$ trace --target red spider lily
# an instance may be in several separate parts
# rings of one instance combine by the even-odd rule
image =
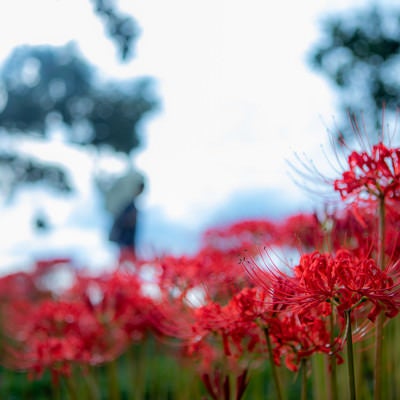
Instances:
[[[373,251],[376,251],[377,233],[376,206],[376,202],[372,201],[361,204],[353,203],[333,214],[332,219],[333,227],[331,231],[331,240],[333,249],[338,250],[344,248],[351,250],[353,254],[357,254],[360,258],[370,256]]]
[[[10,274],[6,275],[0,278],[0,300],[2,304],[12,302],[16,300],[16,299],[30,301],[34,301],[43,298],[49,297],[50,293],[39,288],[35,279],[31,274],[24,272],[17,272]]]
[[[248,383],[246,378],[248,362],[239,363],[240,354],[236,347],[232,349],[231,337],[227,336],[224,325],[228,323],[223,315],[223,307],[215,303],[212,303],[199,309],[193,309],[184,304],[179,307],[171,304],[168,308],[164,305],[160,314],[155,314],[158,321],[159,333],[163,335],[164,340],[170,338],[179,340],[183,366],[188,361],[197,366],[198,372],[206,390],[213,400],[223,400],[231,398],[231,391],[230,377],[236,376],[235,380],[236,386],[236,398],[240,399],[243,394]]]
[[[220,337],[225,356],[239,359],[244,352],[252,352],[261,341],[260,336],[262,333],[257,325],[255,321],[257,312],[243,307],[244,304],[249,304],[249,301],[244,301],[239,297],[243,297],[252,291],[245,290],[246,293],[241,292],[230,301],[227,305],[223,307],[216,303],[211,303],[196,310],[195,315],[196,321],[192,328],[195,340],[206,337],[210,334],[216,334]],[[255,307],[262,308],[262,302],[258,299]],[[254,300],[253,292],[250,297]]]
[[[272,350],[273,358],[273,362],[277,365],[281,364],[281,358],[283,358],[288,369],[294,371],[298,370],[301,360],[310,356],[315,352],[332,353],[335,349],[332,347],[330,333],[323,315],[308,313],[306,317],[300,319],[298,315],[289,311],[277,312],[272,306],[268,292],[260,290],[259,288],[254,288],[250,289],[245,289],[235,296],[230,303],[237,311],[242,321],[254,321],[263,329],[267,329],[267,333],[270,337],[274,345]],[[336,349],[341,347],[341,341],[339,337],[335,341],[334,345]],[[338,357],[338,361],[342,360]]]
[[[148,315],[153,306],[152,299],[142,292],[142,282],[136,275],[122,270],[117,270],[109,274],[104,274],[98,277],[85,277],[81,275],[77,277],[77,281],[75,285],[65,296],[80,302],[84,303],[93,314],[101,323],[113,329],[119,328],[124,332],[126,337],[125,341],[142,339],[145,334],[151,327],[150,321]]]
[[[72,364],[96,364],[115,357],[121,351],[119,334],[115,330],[113,338],[106,334],[106,331],[84,304],[47,300],[37,304],[19,303],[11,304],[6,311],[7,322],[6,333],[11,339],[7,351],[8,355],[7,364],[13,368],[27,370],[34,375],[42,373],[45,369],[49,369],[56,378],[60,374],[68,374]]]
[[[231,378],[230,376],[225,374],[217,369],[211,373],[204,373],[201,378],[207,391],[213,400],[225,400],[233,398],[237,400],[241,399],[248,385],[248,370],[244,370],[241,374],[235,377],[235,383],[234,385],[235,393],[231,393],[232,389],[231,388],[232,386],[230,382]]]
[[[199,346],[212,348],[206,354],[207,358],[201,362],[202,379],[208,391],[214,399],[228,399],[229,381],[229,375],[233,372],[235,377],[236,391],[236,398],[240,399],[248,383],[247,378],[247,372],[251,362],[265,352],[265,341],[263,333],[255,319],[264,313],[264,303],[261,292],[255,289],[244,289],[225,306],[221,306],[215,303],[200,308],[195,311],[195,321],[192,327],[192,335],[186,346],[186,352],[193,355],[195,350],[199,350]]]
[[[235,296],[225,305],[210,301],[205,305],[195,308],[181,298],[172,304],[160,304],[158,320],[160,330],[164,335],[179,339],[182,345],[182,355],[197,364],[199,373],[208,392],[213,399],[228,399],[230,387],[229,379],[234,379],[237,400],[241,398],[248,383],[247,374],[250,364],[261,361],[265,352],[265,340],[263,331],[255,320],[266,313],[265,293],[258,289],[245,288]],[[180,305],[176,304],[180,301]]]
[[[400,257],[400,217],[399,219],[400,211],[400,204],[397,202],[392,202],[387,202],[387,206],[385,224],[386,233],[385,242],[385,253],[388,257],[389,260],[398,260]]]
[[[319,315],[309,315],[301,320],[298,315],[289,312],[277,313],[275,318],[269,320],[268,332],[275,344],[274,352],[275,356],[275,363],[279,365],[279,360],[283,358],[288,369],[292,371],[298,371],[302,359],[306,359],[316,352],[322,353],[331,354],[337,349],[341,348],[341,341],[338,337],[332,345],[331,341],[330,332],[327,326],[326,319]],[[339,357],[337,361],[342,361]]]
[[[389,275],[389,271],[381,271],[373,259],[359,259],[349,251],[344,249],[337,251],[336,255],[322,254],[316,251],[302,256],[299,263],[294,269],[294,275],[289,275],[273,267],[263,270],[257,266],[254,260],[247,260],[245,266],[256,282],[269,291],[274,304],[277,309],[286,309],[299,314],[301,318],[313,311],[329,314],[331,309],[325,307],[333,304],[341,316],[347,310],[352,310],[356,308],[365,308],[368,304],[373,305],[367,316],[373,321],[379,311],[383,310],[387,317],[393,317],[398,313],[400,291],[399,284]]]
[[[99,278],[78,276],[74,287],[56,300],[46,300],[35,303],[13,301],[4,308],[4,315],[6,333],[9,339],[7,364],[13,368],[31,371],[35,375],[48,368],[56,378],[60,374],[68,374],[72,364],[84,366],[101,364],[113,360],[120,355],[133,340],[141,340],[150,326],[149,311],[152,307],[152,300],[142,294],[140,283],[137,277],[119,270]]]
[[[367,197],[400,199],[400,148],[388,148],[381,142],[371,148],[370,153],[366,151],[360,152],[353,151],[348,158],[348,162],[349,170],[344,172],[341,179],[335,180],[334,187],[340,194],[343,199],[354,198],[363,192]]]
[[[166,297],[176,298],[178,296],[184,298],[191,289],[199,287],[203,288],[209,298],[220,302],[227,301],[233,294],[238,292],[242,288],[249,285],[248,278],[239,264],[239,261],[241,252],[235,249],[222,251],[222,250],[210,247],[205,247],[195,254],[191,256],[183,256],[177,257],[171,256],[167,256],[154,261],[153,264],[161,271],[159,275],[158,284]]]
[[[235,296],[224,306],[212,301],[205,305],[197,308],[191,307],[183,303],[179,306],[175,305],[160,305],[160,314],[164,319],[168,318],[171,320],[162,322],[160,317],[160,330],[166,334],[182,340],[188,352],[194,354],[191,349],[199,347],[199,343],[209,343],[221,349],[220,355],[237,360],[241,358],[244,353],[253,351],[260,343],[263,334],[256,322],[257,318],[265,317],[266,305],[263,294],[260,289],[254,289],[245,288]],[[212,353],[217,354],[218,350]]]
[[[322,225],[316,214],[310,214],[300,213],[295,215],[290,216],[280,224],[278,240],[280,245],[306,249],[315,248],[321,248],[324,236],[322,229]]]
[[[326,326],[326,323],[321,316],[315,316],[309,315],[301,321],[297,315],[289,312],[281,312],[277,313],[271,305],[268,293],[257,288],[245,289],[232,299],[232,304],[235,304],[243,320],[256,322],[264,331],[265,334],[269,335],[274,345],[272,351],[273,361],[277,366],[281,365],[281,359],[283,358],[287,367],[293,371],[297,371],[301,360],[310,356],[316,352],[322,352],[326,353],[334,351],[330,345],[330,334]]]
[[[332,215],[332,219],[333,227],[331,231],[332,248],[335,250],[342,248],[346,248],[350,250],[360,258],[371,257],[375,257],[378,251],[377,247],[378,241],[378,221],[376,217],[376,213],[377,205],[376,201],[372,200],[367,202],[348,204],[345,208],[338,211]],[[397,260],[400,255],[400,204],[393,201],[386,201],[387,209],[385,220],[385,244],[384,251],[387,260]]]
[[[247,368],[241,371],[240,366],[250,365],[244,361],[249,357],[254,360],[266,359],[266,344],[265,333],[269,335],[273,344],[272,352],[273,362],[279,366],[282,357],[288,368],[294,371],[298,370],[301,360],[307,358],[315,352],[332,353],[342,345],[340,339],[336,340],[334,349],[331,344],[331,335],[326,326],[326,321],[320,316],[314,316],[308,315],[302,320],[293,313],[286,312],[278,313],[272,308],[268,293],[256,288],[246,288],[239,293],[225,306],[213,303],[200,308],[194,312],[195,321],[192,328],[186,348],[187,354],[202,357],[205,350],[205,363],[202,364],[203,380],[208,390],[215,399],[224,398],[220,393],[227,393],[223,390],[225,383],[221,361],[228,363],[230,371],[235,371],[238,378],[247,372]],[[342,359],[337,355],[338,361]]]
[[[68,258],[52,258],[48,259],[45,259],[36,261],[34,268],[33,273],[34,276],[47,274],[47,273],[51,272],[57,267],[61,265],[67,265],[71,266],[72,264],[72,259]]]
[[[241,250],[247,248],[252,248],[256,245],[267,242],[270,243],[277,238],[277,224],[269,220],[258,219],[254,220],[246,220],[234,223],[225,227],[217,228],[213,228],[206,231],[202,237],[206,247],[214,247],[222,250],[235,249]]]
[[[52,297],[51,288],[44,284],[44,281],[52,274],[57,272],[57,268],[62,266],[70,270],[72,275],[76,273],[71,266],[71,260],[66,258],[53,258],[55,259],[41,260],[36,261],[31,272],[16,272],[0,277],[0,302],[5,303],[12,302],[16,300],[36,301]]]

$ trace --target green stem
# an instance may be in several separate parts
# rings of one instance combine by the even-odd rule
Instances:
[[[378,315],[376,323],[375,344],[374,386],[374,400],[380,400],[382,392],[382,359],[383,353],[382,349],[383,343],[383,332],[384,316],[382,313]],[[378,210],[378,256],[377,263],[381,270],[384,270],[385,252],[385,199],[382,195],[379,199]]]
[[[89,367],[84,371],[82,371],[83,376],[85,380],[88,391],[88,400],[99,400],[101,399],[100,390],[98,383],[95,378],[94,374],[93,367]]]
[[[278,400],[282,400],[283,399],[281,387],[278,375],[276,366],[274,362],[274,360],[271,341],[268,328],[264,328],[264,333],[266,338],[267,346],[268,353],[270,362],[272,375],[275,387],[276,393],[276,397]]]
[[[106,367],[107,371],[108,383],[108,395],[110,400],[119,400],[120,398],[119,387],[118,378],[118,374],[116,360],[112,360],[114,361],[109,362]]]
[[[77,386],[76,388],[76,383],[73,376],[72,375],[70,376],[65,377],[65,381],[67,388],[68,393],[70,400],[79,400]]]
[[[384,316],[383,314],[379,314],[376,321],[375,344],[375,357],[374,380],[374,400],[381,400],[382,384],[382,374],[383,342],[383,328]]]
[[[145,341],[142,345],[132,344],[129,349],[127,354],[129,366],[129,379],[130,385],[129,390],[130,394],[130,398],[137,399],[144,398],[144,388],[146,385],[147,380],[146,371],[147,365],[145,365],[146,359],[149,358],[147,353],[149,338],[145,337]]]
[[[301,400],[306,400],[307,398],[307,360],[306,358],[302,358],[301,361],[302,380],[301,393]]]
[[[325,355],[318,353],[314,353],[311,359],[312,363],[312,384],[313,398],[320,400],[332,400],[329,396],[330,393],[328,377],[329,368],[328,364],[329,362],[329,358],[325,357]]]
[[[350,400],[356,400],[355,379],[354,364],[353,347],[352,338],[351,315],[351,311],[347,310],[345,313],[346,321],[346,335],[347,349],[347,353],[348,361],[347,359],[348,367],[349,388],[350,394]]]
[[[337,368],[336,357],[333,349],[335,342],[335,322],[334,307],[333,303],[331,306],[332,308],[330,316],[330,340],[331,352],[329,355],[329,363],[330,371],[328,371],[329,382],[330,390],[330,400],[338,400],[337,379]]]
[[[52,399],[57,400],[61,400],[62,398],[62,386],[59,381],[59,383],[57,384],[53,384],[51,385],[51,389]],[[3,395],[3,389],[1,392],[1,395]],[[1,398],[3,398],[2,396]]]

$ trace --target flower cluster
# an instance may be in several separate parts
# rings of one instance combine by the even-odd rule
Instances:
[[[379,361],[384,323],[396,317],[400,309],[400,234],[400,149],[388,147],[381,142],[367,150],[351,153],[348,158],[348,168],[332,185],[345,202],[326,213],[299,213],[280,220],[263,219],[247,220],[207,230],[204,234],[202,246],[195,254],[178,256],[166,255],[141,259],[125,254],[110,272],[94,275],[76,268],[69,259],[42,260],[36,263],[30,272],[18,272],[0,278],[0,321],[4,338],[2,363],[9,368],[26,371],[35,379],[48,369],[55,379],[71,376],[74,369],[83,370],[114,362],[134,344],[156,339],[163,345],[173,344],[174,357],[197,372],[209,396],[215,400],[242,399],[253,371],[269,362],[278,399],[282,398],[277,367],[285,366],[291,371],[303,371],[303,388],[307,387],[307,367],[311,358],[326,357],[329,386],[337,387],[335,369],[345,360],[352,365],[352,342],[365,340],[367,332],[376,335],[376,366]],[[287,252],[298,259],[277,263],[273,255],[275,251]],[[351,398],[355,398],[354,372],[349,370]],[[383,398],[378,375],[375,379],[377,398]]]
[[[339,191],[342,199],[347,199],[350,197],[356,198],[362,193],[370,197],[377,198],[382,197],[396,199],[400,198],[400,148],[389,148],[381,142],[373,146],[370,152],[365,151],[361,152],[354,151],[349,155],[348,160],[349,169],[342,174],[342,178],[335,180],[334,185],[335,190]]]

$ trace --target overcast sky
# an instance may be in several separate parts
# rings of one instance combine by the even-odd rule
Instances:
[[[292,157],[294,151],[305,152],[312,158],[318,157],[320,144],[327,141],[326,127],[332,128],[335,114],[334,92],[320,76],[310,70],[306,61],[308,53],[321,34],[320,19],[329,13],[347,8],[350,2],[343,0],[331,1],[311,0],[299,2],[288,0],[269,2],[262,0],[118,0],[120,9],[133,15],[141,30],[133,61],[123,65],[119,61],[113,43],[105,37],[101,23],[93,14],[91,1],[87,0],[14,0],[0,3],[0,22],[1,36],[0,59],[4,59],[14,46],[22,44],[62,44],[75,39],[86,57],[106,73],[116,77],[153,76],[157,82],[156,89],[162,103],[162,110],[144,125],[143,134],[144,146],[135,153],[136,164],[147,176],[149,185],[142,200],[142,208],[153,211],[146,233],[149,241],[155,238],[151,230],[156,229],[158,216],[190,228],[225,219],[270,212],[279,214],[279,210],[306,200],[288,176],[286,160]],[[352,7],[370,3],[366,1],[351,1]]]

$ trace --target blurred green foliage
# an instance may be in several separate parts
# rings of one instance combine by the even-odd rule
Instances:
[[[348,113],[363,114],[366,123],[379,128],[382,124],[381,110],[384,105],[389,113],[397,110],[400,100],[400,80],[398,72],[400,65],[400,9],[396,7],[382,6],[378,7],[374,5],[366,8],[349,10],[344,11],[340,14],[331,15],[322,20],[322,31],[321,38],[311,51],[309,59],[310,65],[327,79],[337,92],[343,127],[348,119]]]
[[[139,33],[137,25],[132,16],[123,13],[119,10],[117,8],[114,0],[91,0],[93,4],[95,13],[100,19],[104,25],[107,34],[115,43],[119,51],[120,56],[122,60],[127,60],[132,54],[133,49],[132,48]]]
[[[15,49],[3,65],[0,78],[0,127],[3,135],[34,135],[46,140],[54,129],[62,129],[67,142],[82,145],[89,145],[99,148],[106,147],[114,151],[127,154],[140,145],[142,123],[147,115],[157,110],[159,102],[153,90],[153,81],[147,77],[124,80],[106,80],[98,75],[96,71],[79,53],[73,43],[61,47],[43,46],[23,46]],[[2,146],[0,150],[0,173],[7,176],[11,186],[10,191],[22,183],[44,182],[55,189],[66,192],[73,189],[67,173],[62,167],[46,163]]]
[[[207,399],[207,394],[197,373],[194,365],[187,361],[178,360],[169,348],[151,338],[132,347],[129,351],[121,356],[116,362],[93,368],[87,372],[74,370],[73,381],[76,386],[77,400],[94,399],[93,391],[88,387],[95,385],[98,400],[126,400],[130,399],[141,400],[194,400]],[[29,379],[26,373],[16,372],[0,368],[0,399],[5,400],[46,400],[50,399],[59,400],[74,400],[65,380],[61,380],[57,385],[53,386],[50,374],[46,371],[40,379],[35,380]],[[267,359],[264,364],[253,370],[250,376],[250,383],[243,398],[245,400],[254,400],[274,397],[274,388],[270,377],[270,368]],[[288,400],[297,400],[301,385],[300,377],[295,377],[288,371],[281,369],[282,378],[286,382],[285,391]],[[112,382],[116,376],[118,382]]]

